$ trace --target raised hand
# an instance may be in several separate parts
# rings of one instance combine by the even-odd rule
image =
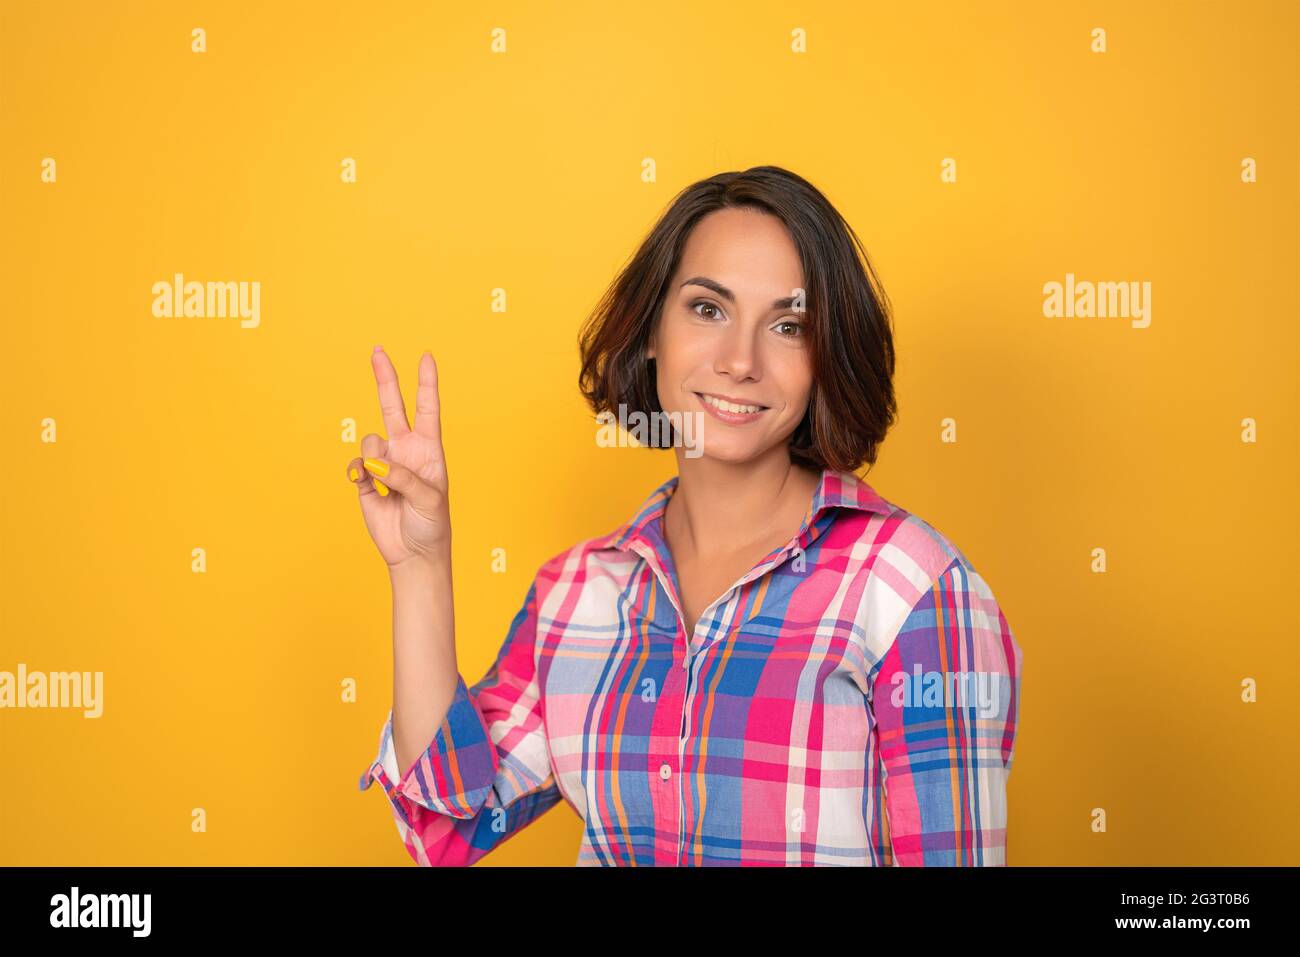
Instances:
[[[347,476],[357,485],[362,515],[369,533],[390,570],[409,562],[449,558],[451,533],[448,502],[448,479],[441,437],[436,363],[428,350],[420,357],[414,431],[409,426],[395,368],[381,346],[376,346],[371,358],[387,440],[371,432],[361,440],[362,455],[348,463]],[[372,475],[389,489],[387,496],[378,493]]]

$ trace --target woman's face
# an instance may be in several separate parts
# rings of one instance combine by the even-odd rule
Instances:
[[[645,354],[656,361],[658,399],[665,413],[701,414],[703,455],[736,463],[749,461],[786,442],[803,417],[811,395],[812,371],[806,314],[801,313],[804,277],[798,253],[781,220],[769,214],[749,209],[724,208],[699,220],[686,242],[678,271],[671,280]],[[716,408],[709,396],[762,408],[755,413],[736,413],[733,407]]]

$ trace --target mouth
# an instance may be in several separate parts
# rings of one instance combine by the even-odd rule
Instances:
[[[757,420],[769,407],[755,403],[738,402],[711,394],[697,392],[693,393],[707,411],[717,419],[732,424],[743,424]]]

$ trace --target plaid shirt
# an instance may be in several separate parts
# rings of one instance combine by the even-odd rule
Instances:
[[[586,822],[577,865],[1005,865],[1008,776],[1013,759],[1022,653],[989,587],[959,550],[928,524],[882,498],[855,474],[827,469],[796,538],[763,558],[705,611],[689,640],[678,607],[676,573],[660,521],[677,476],[655,489],[631,520],[610,534],[575,545],[541,565],[488,673],[471,688],[460,675],[451,707],[424,754],[401,776],[392,754],[391,709],[380,736],[378,756],[362,776],[360,789],[381,783],[407,851],[421,865],[471,865],[563,799]]]

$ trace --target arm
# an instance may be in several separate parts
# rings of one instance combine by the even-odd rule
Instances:
[[[396,825],[408,852],[418,864],[437,866],[469,866],[559,802],[561,796],[551,769],[534,663],[537,612],[534,580],[493,665],[478,683],[469,688],[457,670],[450,703],[432,738],[400,778],[393,743],[393,714],[391,710],[380,735],[379,753],[360,780],[361,791],[378,780],[390,802]]]
[[[878,739],[890,848],[895,865],[986,866],[1006,864],[1007,782],[1012,761],[1018,711],[1022,653],[987,583],[967,564],[956,558],[911,608],[886,656],[879,662],[869,698]]]
[[[391,714],[391,742],[397,766],[408,769],[427,744],[430,736],[443,722],[457,692],[458,670],[456,657],[450,548],[438,552],[427,562],[411,562],[390,569],[393,610],[393,708]]]

